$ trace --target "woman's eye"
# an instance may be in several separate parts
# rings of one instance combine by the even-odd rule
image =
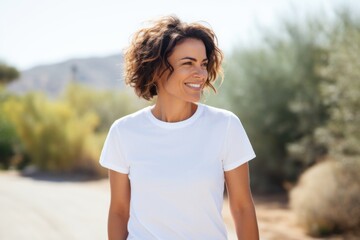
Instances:
[[[203,63],[202,62],[201,67],[206,68],[208,67],[208,63],[206,62],[207,63]],[[183,65],[189,65],[189,66],[193,65],[193,62],[184,62]]]

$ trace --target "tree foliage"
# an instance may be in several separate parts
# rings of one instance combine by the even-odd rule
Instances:
[[[287,150],[288,144],[302,139],[323,123],[326,118],[326,112],[319,95],[319,83],[324,78],[317,74],[315,70],[319,63],[319,55],[325,50],[317,43],[321,32],[309,23],[312,28],[305,30],[296,24],[286,23],[285,28],[286,32],[285,38],[269,35],[264,46],[251,49],[237,49],[226,62],[225,73],[226,81],[222,87],[222,95],[230,105],[226,106],[236,113],[242,120],[257,154],[257,160],[252,163],[252,181],[254,188],[260,191],[272,191],[274,187],[281,188],[284,181],[296,179],[301,169],[302,162],[290,161]],[[313,159],[316,154],[315,148],[307,158]],[[310,140],[306,143],[310,145],[314,141]]]
[[[347,145],[347,151],[356,152],[355,148],[359,145],[354,136],[360,136],[357,129],[359,118],[359,90],[358,85],[359,53],[358,49],[360,45],[356,37],[359,30],[349,19],[347,13],[340,15],[332,24],[317,18],[310,19],[304,23],[284,22],[282,34],[265,33],[263,44],[252,48],[238,48],[225,61],[225,83],[221,86],[219,97],[221,106],[233,111],[241,118],[257,154],[257,160],[251,163],[253,189],[260,191],[272,191],[283,187],[286,182],[295,182],[301,173],[335,149],[325,139],[330,140],[325,136],[332,135],[333,143],[338,147],[342,146],[337,144],[341,136],[347,133],[343,138]],[[354,30],[345,30],[344,25],[349,26]]]
[[[3,85],[11,82],[19,77],[20,75],[17,69],[13,67],[7,65],[3,63],[0,63],[0,86],[1,84]]]
[[[360,159],[360,64],[360,20],[351,18],[348,14],[342,12],[341,19],[336,26],[334,33],[331,40],[331,47],[329,53],[328,64],[321,69],[321,74],[329,80],[322,83],[322,96],[323,102],[329,106],[329,119],[327,124],[318,129],[316,135],[317,141],[328,146],[330,156],[335,159],[354,158]]]

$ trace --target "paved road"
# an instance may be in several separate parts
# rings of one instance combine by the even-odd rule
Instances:
[[[107,239],[106,227],[109,198],[109,190],[107,180],[81,182],[77,181],[54,181],[36,180],[32,178],[19,176],[16,172],[0,172],[0,240],[75,240],[96,240]],[[229,240],[235,239],[233,232],[229,232]],[[228,222],[230,217],[226,216],[224,221]]]
[[[0,240],[21,240],[25,239],[38,240],[77,240],[106,239],[107,208],[109,199],[108,190],[106,180],[91,182],[77,182],[49,181],[35,180],[31,178],[18,176],[16,173],[4,173],[0,172]]]

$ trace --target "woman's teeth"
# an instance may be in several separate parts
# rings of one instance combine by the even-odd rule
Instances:
[[[200,88],[201,84],[197,84],[187,83],[185,84],[187,85],[194,88]]]

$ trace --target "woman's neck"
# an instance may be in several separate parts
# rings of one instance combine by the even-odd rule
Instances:
[[[197,109],[197,105],[193,103],[189,102],[165,102],[160,100],[162,99],[157,99],[156,103],[153,109],[151,110],[154,116],[158,119],[165,122],[179,122],[185,120],[189,118],[195,113]]]

